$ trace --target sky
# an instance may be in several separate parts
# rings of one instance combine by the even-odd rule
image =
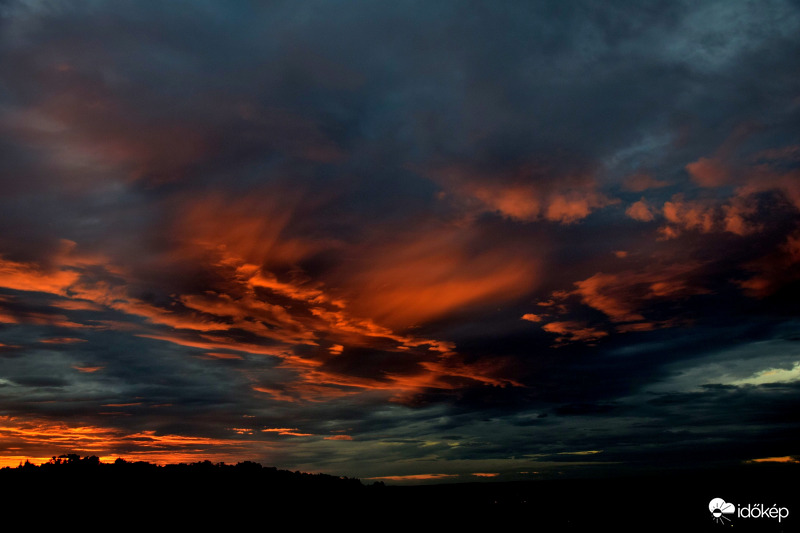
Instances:
[[[472,1],[121,1],[0,0],[0,465],[40,462],[63,452],[155,462],[254,461],[281,468],[396,482],[530,479],[797,461],[800,454],[800,3],[786,0],[476,2]]]

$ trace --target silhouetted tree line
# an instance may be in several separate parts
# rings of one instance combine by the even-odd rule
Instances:
[[[17,467],[0,468],[0,488],[6,503],[11,505],[39,501],[90,502],[94,513],[109,513],[123,505],[133,505],[150,513],[161,510],[170,514],[181,508],[201,513],[191,518],[196,522],[206,517],[219,517],[221,513],[263,509],[302,510],[344,508],[367,499],[378,490],[373,487],[363,485],[359,479],[281,470],[250,461],[229,464],[204,461],[187,464],[157,465],[142,461],[130,462],[120,458],[112,463],[102,463],[97,456],[81,457],[75,453],[52,457],[48,462],[37,466],[27,461]]]
[[[364,486],[359,479],[335,476],[320,473],[314,474],[295,471],[280,470],[274,467],[264,467],[259,462],[245,461],[236,464],[214,463],[208,460],[198,462],[161,465],[152,464],[144,461],[130,462],[118,457],[113,463],[102,463],[97,456],[87,456],[82,458],[77,454],[66,454],[52,457],[49,461],[38,466],[27,461],[15,468],[7,467],[0,469],[0,478],[18,476],[50,475],[77,476],[83,474],[128,477],[142,476],[156,478],[190,478],[199,477],[220,480],[250,481],[255,480],[273,483],[279,483],[284,486],[323,487],[333,487],[343,490],[358,490]]]
[[[701,531],[717,532],[720,526],[713,521],[707,506],[712,497],[724,497],[736,503],[761,502],[789,504],[793,513],[800,513],[787,489],[793,487],[800,465],[751,465],[727,469],[675,471],[667,470],[642,476],[505,482],[460,483],[422,486],[385,486],[381,483],[363,484],[359,479],[281,470],[249,461],[233,464],[201,462],[160,466],[141,461],[131,462],[119,458],[113,463],[101,463],[98,457],[66,453],[38,466],[27,462],[15,468],[0,468],[0,498],[6,510],[27,510],[29,517],[66,516],[82,525],[88,520],[102,526],[136,522],[149,528],[170,526],[230,529],[259,522],[272,526],[272,518],[290,519],[294,525],[314,523],[403,524],[417,526],[423,516],[427,522],[424,530],[462,526],[470,530],[516,531],[522,523],[531,531],[593,531],[603,524],[617,531],[640,531],[644,523],[648,532]],[[782,524],[756,520],[736,522],[736,531],[780,532],[797,531],[795,514]]]
[[[259,462],[245,461],[236,464],[214,463],[208,460],[191,463],[157,465],[142,461],[130,462],[118,457],[113,463],[102,463],[97,456],[87,456],[82,458],[77,454],[65,454],[52,457],[49,461],[38,466],[28,461],[14,468],[8,466],[0,469],[0,479],[19,479],[29,476],[61,476],[96,475],[130,477],[144,476],[154,478],[190,478],[199,477],[220,480],[255,480],[273,483],[279,483],[285,486],[301,485],[305,487],[334,487],[341,490],[358,490],[364,487],[359,479],[329,475],[320,473],[314,474],[295,471],[280,470],[274,467],[264,467]]]

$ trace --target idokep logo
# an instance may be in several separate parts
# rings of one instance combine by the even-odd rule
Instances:
[[[776,519],[780,522],[789,516],[789,510],[785,507],[778,507],[777,504],[770,506],[762,504],[754,504],[740,505],[737,513],[737,507],[732,503],[726,502],[721,498],[714,498],[709,503],[709,509],[715,522],[722,524],[732,521],[730,517],[724,515],[732,515],[738,518],[749,519],[769,518]]]
[[[735,514],[736,509],[734,504],[725,502],[722,498],[713,498],[709,504],[709,510],[712,514],[715,522],[722,523],[729,521],[731,519],[723,515],[730,514]]]

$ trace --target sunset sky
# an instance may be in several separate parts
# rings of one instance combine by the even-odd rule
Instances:
[[[674,466],[691,467],[794,460],[800,452],[800,6],[792,0],[619,2],[403,1],[120,1],[0,0],[0,467],[67,453],[153,462],[254,461],[280,468],[392,481],[451,481],[604,475]]]

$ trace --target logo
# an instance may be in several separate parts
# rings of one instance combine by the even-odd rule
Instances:
[[[722,498],[713,498],[709,504],[709,510],[711,513],[715,522],[722,523],[726,521],[730,522],[730,518],[723,515],[735,514],[736,509],[734,504],[725,502]]]
[[[714,498],[709,503],[708,507],[714,521],[721,524],[725,524],[732,521],[728,515],[738,518],[747,519],[752,519],[769,518],[776,519],[780,522],[789,516],[789,509],[785,507],[779,507],[775,504],[771,506],[762,504],[755,504],[739,505],[737,513],[737,507],[733,503],[727,502],[721,498]]]

